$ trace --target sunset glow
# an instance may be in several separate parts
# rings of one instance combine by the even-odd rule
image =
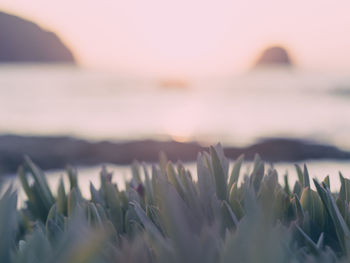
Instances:
[[[301,67],[315,67],[350,68],[350,36],[344,32],[350,31],[349,1],[294,1],[290,2],[272,1],[233,1],[227,0],[219,1],[188,1],[184,0],[170,1],[153,0],[147,1],[93,1],[77,0],[73,1],[17,0],[1,0],[0,9],[30,19],[51,30],[58,33],[73,50],[82,65],[134,72],[175,75],[228,73],[248,67],[261,49],[271,44],[278,43],[288,47]]]

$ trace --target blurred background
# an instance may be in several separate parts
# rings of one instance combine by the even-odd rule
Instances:
[[[0,161],[3,173],[11,171],[4,162],[16,164],[24,153],[35,156],[37,162],[45,167],[44,154],[37,146],[35,154],[22,149],[17,137],[5,137],[9,135],[25,136],[27,144],[35,137],[67,136],[93,143],[107,140],[114,143],[147,140],[181,142],[197,142],[202,146],[221,141],[225,147],[246,147],[267,138],[285,138],[334,146],[344,152],[350,151],[350,34],[350,1],[295,1],[285,2],[269,0],[261,1],[167,0],[131,1],[89,1],[1,0],[0,5],[0,124]],[[334,163],[339,157],[328,156]],[[131,154],[140,150],[141,144]],[[50,149],[55,152],[56,143]],[[61,148],[60,155],[66,154]],[[182,157],[180,150],[176,156]]]

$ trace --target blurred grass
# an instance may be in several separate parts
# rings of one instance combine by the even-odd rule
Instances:
[[[283,186],[279,184],[277,170],[266,168],[260,156],[256,155],[251,174],[245,174],[240,171],[245,156],[238,157],[231,171],[220,144],[197,156],[197,181],[192,180],[192,174],[179,162],[174,165],[161,153],[159,165],[153,165],[151,173],[145,165],[136,162],[131,165],[132,177],[126,184],[125,190],[121,190],[112,181],[113,175],[103,167],[100,174],[101,185],[98,190],[90,183],[91,199],[84,198],[80,191],[77,171],[71,167],[66,169],[70,184],[68,189],[60,182],[57,190],[49,188],[45,174],[27,157],[17,171],[27,198],[26,203],[21,209],[17,209],[17,194],[10,186],[2,195],[0,201],[0,261],[12,263],[63,262],[67,263],[100,262],[234,262],[348,262],[350,258],[350,212],[349,208],[350,194],[350,180],[340,174],[341,187],[339,193],[331,193],[329,176],[323,182],[311,181],[306,165],[303,169],[296,164],[296,170],[299,178],[291,189],[286,174]],[[309,188],[313,182],[317,190]]]

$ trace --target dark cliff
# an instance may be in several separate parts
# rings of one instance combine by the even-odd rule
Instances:
[[[71,51],[62,42],[56,34],[44,30],[34,23],[16,16],[7,14],[3,12],[0,12],[0,62],[23,62],[68,63],[75,63],[74,57]]]

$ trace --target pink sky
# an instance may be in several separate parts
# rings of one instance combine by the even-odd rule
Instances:
[[[138,0],[101,0],[97,1],[87,0],[62,0],[58,1],[36,0],[1,0],[0,9],[28,18],[38,23],[43,27],[58,33],[73,50],[82,65],[137,72],[175,75],[228,73],[247,68],[254,60],[258,52],[268,45],[277,43],[286,46],[291,52],[298,65],[305,68],[350,69],[350,1],[343,0],[331,1],[316,0],[272,1],[197,0]]]

